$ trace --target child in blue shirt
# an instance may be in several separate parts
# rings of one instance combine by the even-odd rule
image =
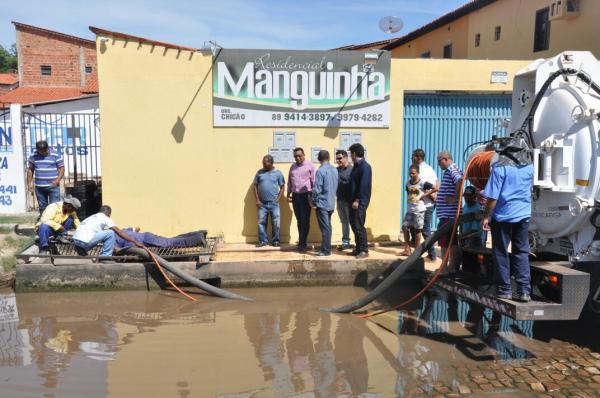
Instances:
[[[470,235],[461,240],[463,247],[475,248],[482,247],[482,242],[480,230],[480,220],[474,219],[475,220],[463,223],[460,230],[461,236]],[[466,186],[463,196],[465,203],[462,209],[462,213],[463,215],[480,213],[481,207],[479,203],[476,189],[472,186]],[[478,273],[479,269],[477,257],[474,253],[464,251],[462,257],[463,271],[467,272]]]

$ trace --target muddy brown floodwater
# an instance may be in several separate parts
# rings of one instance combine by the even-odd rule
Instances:
[[[516,322],[438,293],[431,295],[407,311],[390,313],[366,320],[353,315],[332,314],[319,311],[320,307],[344,304],[364,294],[364,289],[349,287],[239,289],[240,293],[256,298],[256,302],[238,302],[202,296],[195,304],[169,292],[110,292],[13,294],[9,291],[0,292],[0,397],[316,397],[511,396],[600,396],[599,322],[592,318],[584,321],[553,323]]]

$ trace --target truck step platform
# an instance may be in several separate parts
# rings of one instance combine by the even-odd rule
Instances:
[[[534,288],[531,295],[532,301],[525,303],[514,300],[501,299],[494,296],[495,289],[488,279],[466,274],[455,277],[442,277],[435,282],[437,286],[466,300],[482,305],[502,314],[517,320],[574,320],[578,319],[589,295],[590,281],[590,274],[572,269],[569,262],[532,262],[531,267],[531,275]]]

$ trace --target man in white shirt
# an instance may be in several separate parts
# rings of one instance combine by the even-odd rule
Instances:
[[[115,225],[114,221],[110,218],[112,211],[110,206],[105,205],[101,207],[99,212],[83,220],[77,229],[73,237],[73,241],[77,249],[86,253],[100,243],[104,244],[100,256],[112,256],[115,242],[115,234],[125,240],[130,242],[139,247],[144,247],[141,243],[133,239]]]
[[[427,194],[422,197],[426,210],[424,216],[424,224],[422,232],[423,238],[425,241],[431,234],[431,225],[435,206],[436,192],[438,191],[439,187],[437,175],[433,168],[425,162],[425,151],[419,148],[414,150],[412,154],[412,162],[419,166],[419,175],[422,181],[430,183],[434,188]],[[429,250],[428,257],[431,260],[435,260],[436,256],[435,247],[432,245]]]

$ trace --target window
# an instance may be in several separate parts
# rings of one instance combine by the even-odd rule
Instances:
[[[52,73],[52,67],[48,65],[43,65],[40,67],[41,75],[51,75]]]
[[[481,34],[480,33],[476,33],[478,34],[475,34],[475,47],[479,47],[480,45],[481,38]]]
[[[494,36],[494,40],[496,41],[500,40],[501,34],[501,26],[496,26],[495,29]]]
[[[428,51],[423,53],[420,55],[420,58],[431,58],[431,53],[432,52]]]
[[[579,0],[566,0],[567,2],[567,12],[579,12],[580,10]]]
[[[92,66],[86,66],[85,69],[85,73],[87,74],[91,74],[93,70]]]
[[[452,43],[445,45],[443,49],[443,58],[452,58]]]
[[[534,46],[534,52],[548,50],[549,46],[550,28],[549,13],[550,9],[547,7],[536,12],[535,23]]]

